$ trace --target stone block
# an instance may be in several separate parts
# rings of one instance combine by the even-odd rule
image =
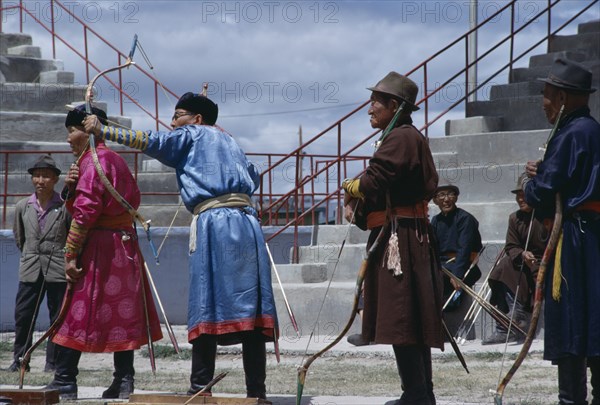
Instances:
[[[41,72],[39,80],[40,84],[73,84],[75,76],[73,72],[64,71],[60,70],[52,71]]]
[[[566,51],[577,51],[586,55],[586,60],[596,60],[600,58],[600,35],[596,32],[587,32],[574,35],[557,35],[551,38],[549,42],[549,52]]]
[[[66,105],[71,103],[74,98],[84,98],[85,86],[68,85],[47,83],[48,84],[32,83],[2,83],[0,86],[0,102],[2,106],[2,111],[25,111],[34,113],[45,112],[61,113],[66,114],[67,110]]]
[[[591,33],[596,33],[600,32],[600,18],[599,20],[595,20],[584,23],[578,25],[578,33],[582,34]]]
[[[533,96],[537,96],[541,94],[543,90],[544,83],[536,80],[537,81],[531,81],[499,85],[492,86],[489,99],[492,101],[500,99],[517,98]]]
[[[14,47],[24,45],[32,45],[32,39],[31,35],[20,33],[5,33],[1,32],[0,35],[0,54],[4,55],[8,53],[8,49]]]
[[[503,127],[503,117],[479,116],[477,117],[469,117],[464,119],[454,120],[447,120],[445,124],[445,135],[447,136],[451,135],[464,134],[462,135],[472,134],[501,131]]]
[[[548,53],[539,55],[535,55],[530,58],[529,67],[544,66],[548,66],[552,65],[555,60],[559,58],[573,60],[573,61],[582,62],[586,60],[586,55],[581,52],[568,50],[564,51],[552,52]]]
[[[41,49],[39,46],[27,45],[18,45],[20,46],[15,46],[7,49],[7,55],[13,55],[34,58],[41,58]]]
[[[4,76],[6,82],[10,82],[29,83],[38,82],[39,78],[41,72],[57,70],[63,70],[64,65],[62,61],[58,60],[51,60],[26,57],[13,55],[2,55],[2,73]]]

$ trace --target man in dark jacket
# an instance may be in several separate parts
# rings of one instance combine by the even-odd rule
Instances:
[[[70,224],[70,217],[58,193],[53,191],[61,172],[52,158],[48,155],[43,155],[28,169],[35,191],[32,195],[17,202],[13,230],[17,246],[21,252],[19,271],[19,284],[16,298],[15,319],[14,360],[8,370],[15,372],[20,369],[20,359],[32,344],[32,328],[36,321],[38,311],[45,294],[51,322],[57,318],[66,289],[66,281],[64,271],[63,249]],[[49,341],[46,350],[46,362],[45,371],[53,371],[55,367],[54,351],[55,345]]]
[[[480,278],[481,272],[476,264],[469,270],[470,265],[475,261],[482,246],[481,236],[478,229],[479,223],[472,214],[456,206],[460,191],[457,186],[445,181],[437,187],[433,200],[441,212],[433,217],[431,222],[439,244],[441,263],[456,276],[464,281],[470,288]],[[459,286],[452,280],[445,278],[444,291],[444,300],[448,298],[454,290],[458,290]],[[463,293],[457,293],[446,307],[445,311],[450,311],[459,307],[462,301]]]
[[[543,108],[550,124],[557,124],[557,130],[547,144],[543,161],[529,161],[526,167],[528,178],[523,184],[526,202],[536,210],[536,215],[550,219],[555,211],[555,202],[558,194],[563,205],[561,235],[556,248],[556,256],[549,266],[545,287],[544,332],[544,358],[558,365],[559,404],[587,404],[587,387],[586,364],[591,370],[592,404],[600,405],[600,180],[600,125],[590,114],[589,95],[595,91],[592,87],[592,74],[585,66],[569,60],[557,59],[551,68],[548,78],[544,79]]]

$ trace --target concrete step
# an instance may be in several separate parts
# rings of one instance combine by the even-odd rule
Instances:
[[[15,141],[19,142],[30,141],[65,142],[67,134],[64,124],[65,122],[66,112],[61,113],[45,112],[19,111],[0,111],[0,120],[2,123],[2,142]],[[116,122],[127,127],[131,127],[131,119],[126,117],[114,116],[108,116],[109,120]]]
[[[51,60],[12,55],[3,55],[3,64],[7,64],[2,69],[6,82],[38,82],[41,73],[47,71],[64,70],[64,65],[62,60]]]
[[[533,81],[537,81],[538,78],[543,78],[547,77],[551,67],[551,64],[547,65],[537,65],[532,67],[528,67],[514,68],[511,73],[508,79],[509,83],[516,83]]]
[[[68,84],[46,83],[0,83],[0,97],[2,101],[2,111],[52,112],[66,114],[67,110],[65,106],[75,100],[84,99],[86,86]],[[64,127],[64,118],[63,120],[63,129]]]
[[[444,165],[451,161],[455,161],[457,153],[454,151],[441,151],[433,152],[432,150],[432,155],[436,166],[440,165]]]
[[[334,282],[330,285],[327,281],[322,283],[304,284],[287,283],[283,285],[285,293],[296,318],[301,335],[309,335],[312,331],[316,335],[325,335],[328,339],[328,343],[339,334],[350,318],[355,288],[355,282]],[[293,337],[295,335],[285,307],[279,285],[274,282],[273,287],[282,336]],[[355,320],[348,334],[360,333],[360,320]],[[312,342],[316,345],[320,342]]]
[[[347,244],[357,244],[366,243],[369,233],[361,230],[357,227],[353,225],[352,226],[344,225],[326,225],[326,226],[317,226],[317,233],[316,244],[341,244],[345,239]]]
[[[600,19],[596,20],[595,20],[584,23],[579,24],[578,27],[578,33],[582,34],[591,33],[596,33],[600,32]]]
[[[328,280],[327,275],[328,275],[327,266],[325,263],[304,263],[300,264],[278,264],[276,268],[282,283],[320,283]],[[273,269],[272,278],[274,285],[277,280],[275,272]]]
[[[527,96],[516,99],[501,99],[490,101],[480,101],[472,102],[467,104],[466,114],[468,117],[485,116],[503,117],[503,131],[534,130],[547,128],[551,127],[544,114],[542,107],[542,94],[538,95]]]
[[[586,60],[596,60],[600,59],[600,36],[597,32],[592,31],[588,32],[580,33],[572,35],[557,35],[551,38],[550,37],[548,52],[567,51],[575,51],[583,53],[586,55]],[[595,28],[589,27],[591,29]]]
[[[32,39],[31,35],[27,34],[19,33],[8,33],[0,32],[0,54],[4,55],[8,53],[8,49],[11,48],[23,45],[32,45]]]
[[[455,158],[447,164],[437,166],[438,171],[443,175],[445,170],[455,168],[463,168],[467,170],[471,166],[475,165],[479,166],[500,165],[525,162],[532,159],[541,156],[538,148],[544,144],[550,131],[545,129],[533,131],[512,131],[450,136],[437,138],[430,138],[429,144],[433,153],[445,151],[455,151]],[[465,176],[469,175],[466,171]]]
[[[529,67],[548,66],[552,65],[555,60],[559,58],[572,60],[578,62],[584,62],[586,59],[586,54],[584,53],[571,50],[562,51],[552,52],[544,54],[539,55],[535,55],[530,58]]]
[[[536,96],[540,95],[543,91],[544,83],[540,81],[526,81],[528,82],[523,82],[492,86],[490,93],[490,101],[501,99],[512,98],[519,98],[523,97]],[[485,131],[478,131],[481,132],[487,132]],[[486,131],[489,132],[494,132],[492,131]]]
[[[438,168],[438,172],[440,179],[449,181],[456,185],[460,190],[459,201],[470,202],[512,200],[514,196],[510,191],[516,187],[518,177],[524,170],[525,161],[506,164],[497,164],[493,162],[471,162],[467,165],[459,167],[450,166],[442,168]]]
[[[73,85],[75,80],[75,76],[74,72],[71,72],[59,70],[53,71],[46,71],[40,73],[39,80],[40,84],[69,84]]]
[[[445,135],[447,136],[463,134],[464,135],[474,134],[488,132],[495,132],[503,130],[504,121],[504,117],[482,116],[474,116],[461,119],[451,120],[447,120],[445,124]]]
[[[341,244],[332,242],[325,244],[321,244],[313,246],[304,246],[299,248],[299,263],[325,263],[327,267],[327,279],[331,279],[332,273],[334,276],[334,281],[350,281],[356,278],[356,275],[365,253],[365,244],[354,244],[356,245],[345,244],[341,255],[338,260]]]
[[[41,49],[39,46],[29,45],[20,45],[18,46],[14,46],[7,49],[7,54],[10,55],[20,56],[41,59]]]

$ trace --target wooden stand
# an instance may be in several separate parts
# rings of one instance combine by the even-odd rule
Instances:
[[[60,402],[58,390],[36,389],[0,389],[0,397],[6,397],[12,399],[12,404],[43,405],[47,405],[56,404]]]
[[[157,405],[178,404],[180,405],[186,402],[191,396],[174,394],[131,394],[129,400],[129,404],[142,405]],[[245,398],[223,397],[211,396],[213,397],[199,396],[191,400],[190,404],[201,404],[224,405],[272,405],[271,401],[252,398]]]

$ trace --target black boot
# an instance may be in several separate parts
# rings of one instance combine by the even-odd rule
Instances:
[[[56,356],[56,369],[53,381],[44,388],[47,389],[55,389],[59,391],[60,400],[77,400],[78,389],[76,381],[76,377],[78,374],[78,363],[82,352],[58,345],[55,346]]]
[[[115,370],[113,374],[113,380],[108,389],[103,392],[102,398],[107,399],[129,399],[130,394],[134,392],[134,378],[135,372],[133,364],[134,358],[134,350],[114,352],[114,366]]]
[[[587,360],[587,364],[590,369],[591,375],[592,398],[591,405],[600,405],[600,357],[589,357]]]
[[[587,389],[586,360],[582,357],[568,356],[557,361],[558,368],[559,402],[560,405],[587,405]]]
[[[242,342],[243,356],[243,364],[248,398],[253,398],[266,399],[266,388],[265,384],[266,376],[266,346],[264,337],[260,331],[254,330],[245,335]]]
[[[52,342],[50,340],[47,342],[46,349],[46,361],[44,369],[44,372],[52,372],[56,371],[56,362],[55,349],[56,345]]]
[[[216,335],[201,335],[192,341],[192,369],[190,377],[190,388],[187,393],[189,395],[193,395],[204,388],[214,377],[217,343]],[[210,394],[210,390],[206,392],[208,397]]]
[[[435,398],[433,395],[433,384],[431,378],[431,356],[427,357],[427,353],[430,353],[430,349],[415,345],[409,346],[403,346],[393,345],[397,365],[402,385],[403,393],[398,403],[400,405],[430,405],[435,404]]]

